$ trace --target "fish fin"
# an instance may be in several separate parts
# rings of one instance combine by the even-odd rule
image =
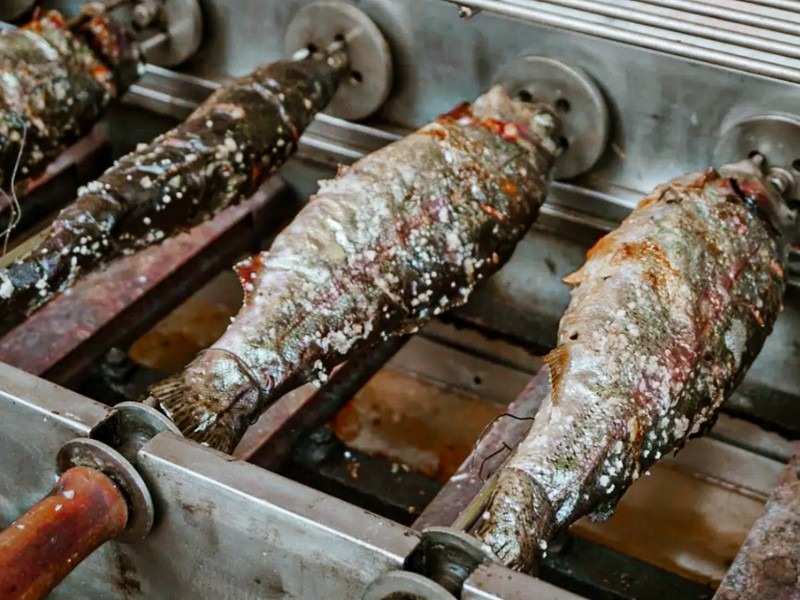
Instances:
[[[237,442],[236,433],[224,417],[207,409],[201,397],[185,383],[183,374],[177,374],[149,387],[146,402],[170,418],[184,436],[223,452],[232,452]]]
[[[570,356],[568,346],[562,345],[554,349],[543,358],[548,367],[549,377],[552,392],[551,399],[553,405],[557,405],[560,398],[563,381],[563,376],[569,363]]]
[[[584,271],[583,266],[577,270],[567,275],[562,278],[562,282],[567,285],[576,286],[582,283],[584,279]]]
[[[193,417],[197,411],[195,407],[183,400],[190,393],[181,375],[170,377],[147,388],[149,396],[144,402],[153,406],[170,418],[183,434],[193,422]]]
[[[615,511],[617,503],[616,499],[614,500],[609,500],[596,506],[587,516],[591,522],[602,522],[606,521],[612,517]]]
[[[256,284],[256,279],[263,266],[260,255],[254,255],[238,263],[234,266],[234,270],[239,278],[244,294],[246,300],[250,295]]]

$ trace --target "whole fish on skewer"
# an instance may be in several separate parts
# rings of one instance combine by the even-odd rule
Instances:
[[[549,174],[557,152],[558,121],[549,108],[512,99],[498,86],[470,105],[465,104],[416,132],[340,170],[335,179],[322,182],[318,193],[274,242],[270,250],[237,265],[246,296],[243,308],[220,340],[194,360],[185,371],[151,388],[149,402],[160,408],[188,436],[223,451],[232,451],[248,426],[275,398],[308,380],[324,381],[329,370],[360,347],[383,338],[409,333],[439,313],[464,303],[479,280],[494,273],[505,263],[534,220],[545,197]]]
[[[36,17],[21,28],[0,33],[0,188],[10,191],[12,176],[17,192],[21,193],[25,181],[40,174],[51,160],[89,131],[100,118],[111,100],[121,95],[139,77],[142,67],[140,53],[131,33],[103,12],[88,16],[71,31],[62,15],[55,11],[49,11]]]
[[[550,376],[550,391],[528,433],[497,476],[495,489],[478,535],[506,565],[519,569],[531,569],[553,533],[583,516],[607,517],[628,487],[660,457],[683,446],[689,437],[703,434],[713,424],[720,406],[740,382],[761,348],[781,308],[785,281],[785,249],[781,232],[790,215],[776,189],[762,177],[755,163],[748,161],[673,180],[650,194],[616,230],[599,241],[589,252],[584,266],[564,280],[574,286],[571,302],[559,325],[558,346],[546,358]]]
[[[129,254],[160,241],[201,222],[250,194],[296,151],[298,138],[317,113],[328,104],[347,70],[348,60],[342,43],[336,45],[302,59],[269,64],[218,89],[182,124],[120,159],[98,179],[79,189],[78,198],[64,209],[35,245],[0,271],[0,334],[21,320],[71,284],[82,274],[105,264],[122,254]]]

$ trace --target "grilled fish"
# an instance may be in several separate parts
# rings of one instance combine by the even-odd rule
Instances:
[[[787,214],[780,195],[749,160],[744,162],[673,180],[646,197],[617,230],[604,237],[588,252],[586,264],[564,281],[573,286],[571,302],[560,323],[557,347],[546,358],[550,379],[550,393],[533,421],[530,431],[497,476],[497,485],[478,535],[505,564],[516,569],[530,570],[552,534],[586,514],[606,519],[625,490],[660,457],[683,446],[689,437],[703,434],[714,423],[718,409],[742,379],[760,349],[782,307],[785,257],[780,227]]]
[[[499,270],[534,220],[545,197],[548,177],[557,152],[558,120],[549,108],[512,99],[498,86],[470,105],[466,103],[416,132],[340,170],[335,179],[321,182],[320,190],[274,242],[271,249],[236,266],[246,294],[244,306],[221,339],[194,360],[185,371],[151,388],[149,402],[163,410],[187,436],[223,451],[232,451],[248,426],[274,399],[307,380],[324,382],[330,369],[357,349],[383,338],[410,333],[435,315],[465,302],[478,281]]]
[[[73,31],[69,30],[62,14],[49,10],[20,28],[0,34],[0,188],[10,191],[12,177],[16,173],[15,186],[17,193],[23,192],[25,181],[40,174],[51,160],[87,132],[99,120],[110,101],[123,93],[140,75],[142,64],[138,47],[129,32],[102,12],[85,20]]]
[[[348,59],[342,46],[326,51],[321,51],[301,60],[281,61],[258,68],[251,74],[233,81],[214,92],[185,122],[119,160],[96,180],[78,190],[78,198],[58,215],[46,236],[23,256],[0,271],[0,335],[75,281],[83,273],[96,268],[123,254],[130,254],[211,218],[215,214],[250,194],[296,150],[298,138],[317,113],[329,103],[347,69]]]

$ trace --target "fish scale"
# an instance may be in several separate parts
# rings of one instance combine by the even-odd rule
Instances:
[[[750,160],[700,174],[687,175],[660,187],[642,201],[619,228],[601,240],[588,252],[586,264],[563,281],[573,286],[571,302],[560,323],[557,348],[545,358],[550,374],[550,391],[525,438],[498,474],[496,487],[478,534],[504,563],[520,570],[530,570],[554,533],[587,514],[595,518],[607,518],[626,489],[659,458],[682,447],[689,437],[703,434],[713,425],[718,409],[742,379],[761,348],[780,311],[785,283],[785,247],[777,227],[783,201]]]
[[[216,91],[180,125],[120,159],[99,178],[78,190],[78,198],[62,211],[42,238],[23,255],[0,271],[0,332],[16,324],[86,273],[103,266],[115,258],[148,247],[206,220],[252,193],[295,152],[300,135],[318,112],[329,103],[347,69],[348,61],[345,50],[338,48],[295,61],[280,61],[260,67],[249,75],[233,80]]]
[[[340,170],[334,180],[321,182],[319,191],[289,226],[276,237],[270,250],[237,266],[245,291],[245,303],[224,336],[180,373],[151,388],[149,402],[161,408],[186,435],[223,451],[232,451],[246,429],[271,402],[308,379],[321,384],[331,369],[358,349],[388,337],[409,334],[436,315],[466,302],[476,284],[500,269],[537,216],[557,152],[559,121],[548,107],[511,99],[501,87],[495,87],[472,105],[464,105],[410,135]]]
[[[47,11],[19,29],[0,33],[0,189],[8,190],[18,159],[19,165],[15,181],[15,191],[23,193],[26,181],[41,174],[51,160],[89,131],[99,119],[111,100],[121,95],[141,75],[142,63],[140,53],[131,33],[104,14],[95,16],[72,32],[62,15],[56,11]]]

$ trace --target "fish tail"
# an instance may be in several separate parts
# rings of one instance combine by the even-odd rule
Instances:
[[[265,406],[263,392],[251,373],[235,355],[219,348],[209,348],[198,356],[184,371],[149,387],[146,403],[154,407],[173,421],[183,435],[200,443],[225,452],[232,452],[252,421],[258,417]]]
[[[554,511],[543,488],[527,473],[519,469],[506,467],[499,472],[497,484],[489,503],[488,516],[478,529],[477,535],[507,567],[524,572],[533,572],[536,568],[541,554],[554,530]]]

